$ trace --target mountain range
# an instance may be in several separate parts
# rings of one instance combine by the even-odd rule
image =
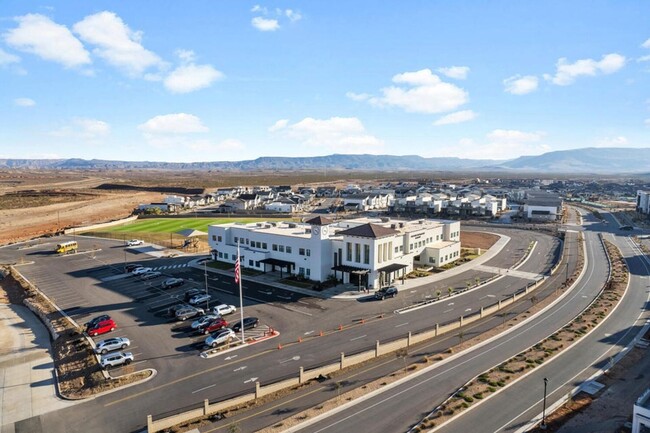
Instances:
[[[426,158],[416,155],[403,155],[338,154],[310,157],[261,157],[253,160],[200,162],[185,163],[145,161],[89,160],[75,158],[67,159],[0,159],[0,169],[40,169],[63,170],[104,169],[141,169],[237,171],[241,172],[256,171],[339,170],[370,171],[435,171],[456,172],[465,171],[488,172],[563,173],[602,174],[649,173],[650,148],[585,148],[550,152],[535,156],[524,156],[509,160],[495,160],[467,159],[452,157],[436,157]]]

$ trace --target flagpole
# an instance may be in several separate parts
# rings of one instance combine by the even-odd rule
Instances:
[[[245,343],[244,326],[243,298],[242,285],[242,280],[241,263],[240,256],[239,241],[237,244],[237,261],[239,265],[237,270],[238,274],[237,277],[239,284],[239,289],[240,311],[241,339],[243,344]]]

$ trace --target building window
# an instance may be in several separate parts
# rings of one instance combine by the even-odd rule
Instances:
[[[260,261],[256,261],[255,263],[255,267],[258,268],[260,268]]]
[[[262,243],[262,249],[265,249],[266,251],[267,247],[267,243]]]
[[[399,247],[399,251],[402,252],[403,252],[403,245],[400,245]]]
[[[272,244],[272,250],[274,251],[278,251],[278,245],[276,244]]]
[[[222,242],[222,236],[218,236],[217,239],[218,242]]]
[[[360,263],[361,261],[361,245],[357,243],[355,243],[355,262]]]
[[[429,263],[431,263],[435,264],[435,258],[433,257],[429,257]]]
[[[286,246],[286,253],[291,254],[292,252],[292,247],[290,246]]]
[[[236,260],[237,258],[236,254],[232,254],[231,257],[232,255],[232,260]]]
[[[221,252],[219,252],[218,255],[219,258],[223,258],[223,253]]]
[[[279,245],[279,252],[284,252],[284,247],[283,245]]]
[[[249,259],[249,267],[253,267],[254,263],[255,262],[251,259]]]
[[[350,242],[346,242],[347,261],[351,262],[352,260],[352,245]]]
[[[420,256],[418,255],[419,256],[414,256],[413,260],[416,261],[420,261]]]
[[[302,267],[299,267],[299,269],[298,274],[302,276],[304,275],[305,271],[306,270]]]
[[[212,240],[215,241],[216,241],[216,235],[212,235]]]
[[[249,238],[246,238],[245,240],[245,244],[248,245],[249,245]]]
[[[305,249],[303,248],[299,248],[299,254],[300,256],[304,256],[305,254]]]
[[[369,264],[370,258],[370,246],[368,245],[364,245],[364,264]]]
[[[308,267],[306,270],[306,276],[309,277],[310,277],[310,270]]]
[[[395,252],[396,254],[399,250],[399,247],[396,246],[395,248]]]
[[[306,256],[310,256],[311,254],[311,253],[310,249],[306,249]]]
[[[377,246],[377,259],[378,263],[382,263],[383,262],[382,257],[382,246],[383,245],[379,244]]]
[[[239,239],[238,237],[234,237],[234,243],[238,243]]]

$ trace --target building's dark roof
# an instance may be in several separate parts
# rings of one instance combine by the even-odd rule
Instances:
[[[313,225],[323,226],[328,225],[333,223],[333,220],[330,219],[326,217],[320,216],[318,216],[313,218],[306,221],[304,221],[308,224]]]
[[[407,265],[405,265],[397,263],[394,263],[378,269],[378,272],[391,273],[402,269],[407,267]]]
[[[332,270],[361,275],[370,273],[370,270],[347,265],[337,265],[331,268]]]
[[[364,199],[369,198],[375,196],[372,194],[361,193],[357,194],[352,194],[346,195],[345,199]]]
[[[238,198],[242,200],[255,200],[258,198],[257,194],[240,194]]]
[[[342,235],[362,237],[373,238],[380,238],[397,234],[400,234],[397,230],[378,225],[376,224],[368,223],[339,232],[336,234]]]
[[[261,263],[265,263],[265,264],[278,266],[290,268],[295,267],[295,263],[293,262],[283,260],[274,258],[268,258],[260,260]]]

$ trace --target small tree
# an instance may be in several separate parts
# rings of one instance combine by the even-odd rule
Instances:
[[[465,332],[461,329],[458,334],[459,340],[460,340],[460,344],[462,345],[465,334]]]
[[[448,292],[449,296],[451,296],[453,292],[453,288],[452,287],[448,287]]]
[[[228,433],[241,433],[241,428],[238,422],[234,422],[230,424],[229,424],[227,428]]]
[[[436,290],[436,295],[438,299],[440,299],[441,293],[441,291],[440,290]]]

